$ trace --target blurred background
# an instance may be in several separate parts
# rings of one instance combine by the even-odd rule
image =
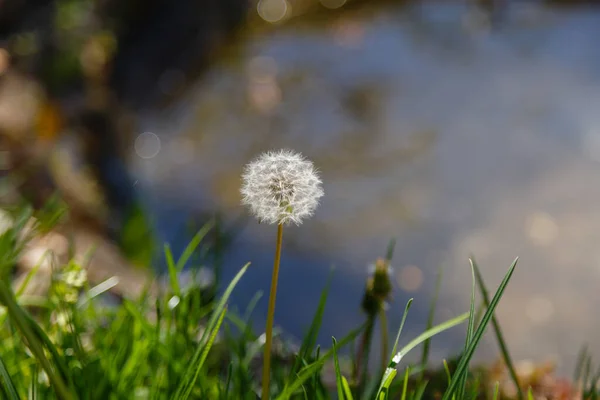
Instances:
[[[100,254],[90,268],[102,276],[116,272],[131,284],[149,271],[164,272],[163,242],[170,243],[177,257],[198,229],[214,214],[233,234],[221,257],[201,260],[204,268],[219,268],[220,279],[229,280],[247,260],[254,264],[233,299],[242,311],[256,292],[269,286],[276,229],[250,220],[239,202],[240,174],[245,163],[265,150],[289,147],[312,159],[323,175],[325,196],[314,218],[285,232],[276,322],[290,338],[299,337],[309,324],[331,267],[336,267],[320,340],[327,345],[332,335],[339,337],[363,321],[360,304],[369,264],[384,254],[389,239],[397,238],[394,262],[394,298],[390,305],[391,326],[397,326],[408,297],[415,297],[405,338],[423,331],[438,269],[445,271],[436,321],[456,315],[468,308],[471,284],[468,257],[474,253],[491,289],[495,287],[516,255],[521,262],[497,312],[509,346],[517,359],[556,360],[562,373],[571,372],[580,346],[589,342],[592,353],[600,354],[600,319],[594,318],[600,298],[600,105],[600,9],[595,2],[503,0],[442,1],[356,0],[128,0],[0,0],[0,201],[6,208],[25,200],[40,208],[57,190],[69,208],[71,219],[59,234],[72,239],[83,249],[96,244]],[[462,332],[451,332],[432,340],[433,357],[441,357],[457,350],[463,341]],[[479,361],[491,361],[498,353],[491,334],[478,354]],[[255,313],[257,331],[263,325],[267,306],[264,297]]]

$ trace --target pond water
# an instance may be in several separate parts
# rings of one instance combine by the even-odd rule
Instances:
[[[600,50],[600,12],[588,9],[554,11],[534,6],[510,8],[497,28],[487,29],[461,5],[430,6],[409,10],[387,5],[361,12],[342,12],[321,23],[295,24],[245,38],[237,58],[215,66],[186,98],[167,110],[142,116],[141,131],[156,133],[161,143],[141,143],[132,154],[133,169],[148,202],[155,211],[165,240],[184,223],[189,212],[217,208],[234,217],[246,212],[239,204],[240,174],[244,164],[264,150],[286,147],[300,151],[315,162],[323,176],[325,196],[314,218],[284,231],[284,248],[275,322],[293,337],[300,337],[310,322],[332,264],[336,269],[319,341],[326,346],[363,321],[359,306],[369,264],[384,254],[390,238],[398,238],[394,259],[394,298],[390,306],[391,327],[397,327],[407,299],[416,298],[404,334],[404,342],[423,330],[438,268],[445,270],[436,321],[467,311],[471,286],[468,256],[474,253],[491,290],[497,286],[515,256],[521,261],[497,312],[511,351],[517,359],[555,357],[563,373],[570,373],[580,346],[586,342],[600,355],[600,319],[594,317],[600,298]],[[269,289],[276,228],[251,221],[240,235],[226,261],[225,279],[232,276],[247,260],[254,263],[235,293],[235,303],[242,309],[256,291]],[[463,327],[434,339],[432,358],[437,361],[462,344]],[[498,354],[494,339],[490,334],[476,358],[487,361]],[[265,296],[254,313],[258,330],[264,322],[267,300]]]

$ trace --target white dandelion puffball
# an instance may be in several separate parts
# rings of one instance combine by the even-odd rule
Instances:
[[[246,165],[242,178],[243,182],[241,189],[242,201],[260,221],[272,224],[301,224],[303,219],[312,215],[318,205],[320,197],[324,194],[318,174],[311,161],[305,159],[301,154],[288,150],[265,153]]]

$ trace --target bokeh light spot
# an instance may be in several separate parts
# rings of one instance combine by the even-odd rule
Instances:
[[[358,48],[362,46],[365,35],[365,29],[362,23],[351,18],[341,18],[333,24],[333,39],[339,46],[347,48]]]
[[[282,21],[288,14],[290,7],[289,3],[285,0],[260,0],[257,5],[257,11],[260,17],[264,20],[270,23],[276,23]]]
[[[248,98],[250,103],[259,111],[263,113],[268,113],[275,109],[280,104],[282,97],[281,90],[276,78],[278,67],[277,62],[271,57],[258,56],[253,58],[248,65],[248,74],[249,78],[248,89]]]
[[[416,266],[411,265],[402,268],[397,275],[397,282],[401,289],[407,292],[415,292],[419,290],[423,284],[424,278],[422,270]]]
[[[553,243],[558,236],[559,232],[558,226],[554,219],[549,214],[542,212],[535,212],[527,218],[526,231],[528,236],[533,243],[539,246],[547,246]]]
[[[329,9],[336,9],[341,7],[348,1],[346,0],[320,0],[321,4],[325,7]]]
[[[155,134],[151,132],[144,132],[136,138],[134,146],[136,154],[141,158],[145,159],[149,159],[154,157],[160,152],[161,146],[161,142],[159,137]]]

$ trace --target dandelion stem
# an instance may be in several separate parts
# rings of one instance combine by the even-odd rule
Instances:
[[[385,371],[389,361],[388,359],[389,355],[388,350],[388,331],[387,316],[385,310],[385,308],[382,303],[380,310],[381,335],[381,372]]]
[[[283,224],[279,224],[278,227],[276,247],[275,257],[272,275],[272,279],[269,300],[266,328],[265,332],[266,336],[264,351],[262,384],[262,394],[261,399],[268,400],[270,393],[270,369],[271,359],[272,337],[272,332],[274,317],[275,304],[278,280],[278,276],[280,263],[283,228]]]
[[[369,356],[372,335],[375,324],[375,318],[376,314],[372,315],[368,315],[367,320],[366,327],[362,335],[361,341],[359,345],[355,362],[355,367],[353,373],[353,377],[354,385],[358,388],[358,392],[361,392],[367,376]]]

